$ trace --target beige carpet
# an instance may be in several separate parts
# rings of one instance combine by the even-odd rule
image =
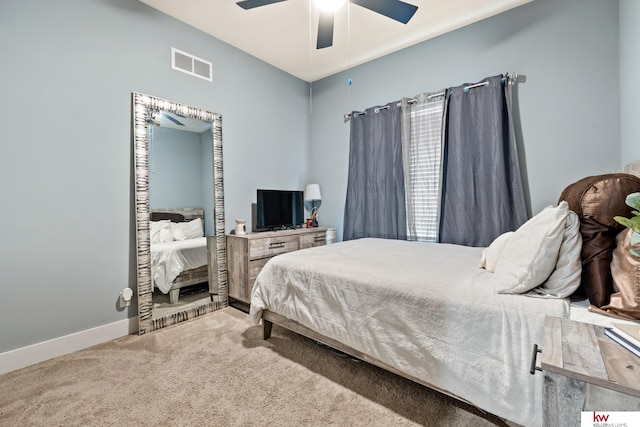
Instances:
[[[339,357],[312,341],[275,326],[272,338],[266,341],[261,340],[261,326],[253,326],[247,315],[233,308],[227,308],[195,320],[142,336],[128,336],[0,376],[0,426],[314,426],[505,426],[500,420],[443,395],[365,363]]]

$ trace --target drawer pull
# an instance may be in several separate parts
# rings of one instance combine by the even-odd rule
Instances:
[[[542,369],[541,368],[536,366],[537,355],[538,353],[542,353],[542,350],[538,348],[538,344],[534,344],[533,346],[533,350],[531,360],[530,375],[534,375],[536,370],[538,371],[542,371]]]
[[[274,242],[269,244],[269,249],[275,249],[284,248],[285,246],[285,242]]]
[[[321,242],[325,241],[325,237],[323,236],[316,236],[314,240],[314,242]]]

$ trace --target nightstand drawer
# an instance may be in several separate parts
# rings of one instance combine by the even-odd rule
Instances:
[[[326,232],[320,232],[316,233],[311,233],[305,234],[300,236],[300,249],[310,248],[311,247],[322,246],[326,244]]]
[[[281,236],[258,239],[254,239],[249,242],[249,253],[250,260],[260,259],[261,258],[272,257],[276,255],[297,250],[299,249],[299,241],[298,236]]]

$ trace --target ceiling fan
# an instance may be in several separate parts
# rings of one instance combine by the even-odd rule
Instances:
[[[397,0],[348,0],[352,3],[388,17],[404,24],[408,23],[419,7]],[[318,24],[317,49],[321,49],[332,46],[333,42],[333,32],[335,11],[321,10]],[[275,3],[282,2],[288,0],[243,0],[236,3],[239,6],[246,10],[255,8]]]
[[[164,117],[175,124],[179,126],[185,126],[184,124],[175,118],[170,114],[163,111],[162,110],[161,115]],[[177,116],[182,118],[186,118],[185,117],[179,114],[174,114]]]
[[[185,126],[185,124],[181,122],[170,114],[164,111],[161,111],[157,109],[151,108],[147,108],[147,123],[157,126],[161,126],[164,122],[166,126],[166,122],[160,120],[163,118],[173,123],[178,126]],[[179,114],[175,113],[175,115],[184,119],[186,117]]]

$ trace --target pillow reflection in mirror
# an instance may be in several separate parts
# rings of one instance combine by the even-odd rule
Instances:
[[[171,225],[170,220],[162,220],[158,221],[150,221],[150,243],[156,243],[160,242],[160,231],[164,229],[168,229]]]
[[[193,220],[182,224],[184,225],[183,231],[187,239],[192,239],[202,237],[204,237],[204,233],[202,221],[199,217]]]
[[[168,227],[160,230],[159,235],[159,239],[157,240],[161,243],[164,243],[174,241],[173,236],[170,227]]]
[[[186,223],[172,223],[171,230],[173,238],[173,240],[178,241],[183,241],[187,239],[187,237],[184,231],[184,225],[186,225]]]

